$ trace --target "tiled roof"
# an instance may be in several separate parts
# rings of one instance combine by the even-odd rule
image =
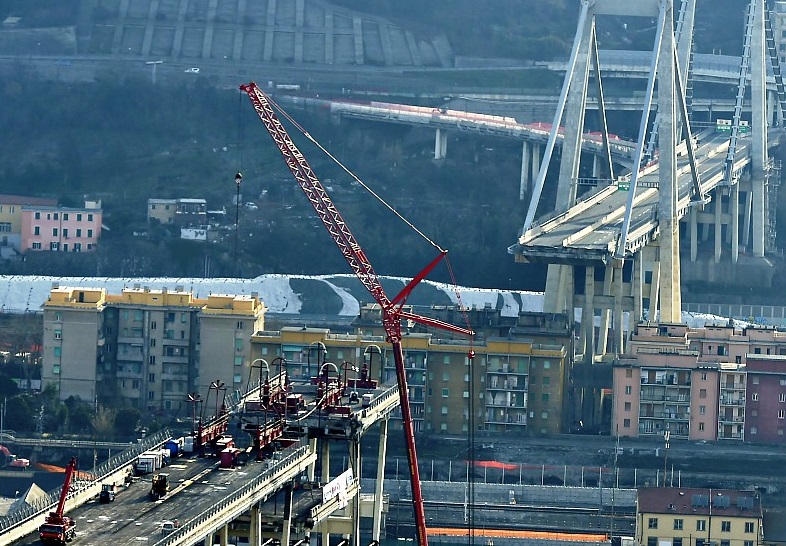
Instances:
[[[756,491],[742,491],[722,489],[696,489],[665,487],[641,488],[638,493],[639,513],[666,514],[680,514],[687,515],[702,514],[723,515],[737,517],[758,517],[761,512],[760,499]]]

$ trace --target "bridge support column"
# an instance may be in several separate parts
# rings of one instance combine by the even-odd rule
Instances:
[[[360,512],[361,498],[359,489],[352,502],[352,533],[350,545],[354,546],[361,546],[360,528],[361,510]],[[350,447],[353,451],[354,458],[353,471],[356,482],[360,485],[362,476],[361,453],[361,440],[359,436],[356,439],[350,442]]]
[[[638,251],[633,258],[633,268],[631,276],[631,294],[633,298],[633,310],[629,316],[629,332],[634,332],[639,320],[642,318],[643,300],[642,288],[643,286],[643,251]]]
[[[658,311],[658,302],[660,294],[660,262],[656,255],[656,259],[653,261],[652,278],[650,290],[649,313],[649,320],[654,321],[659,320]]]
[[[438,160],[446,158],[447,148],[447,131],[439,128],[436,129],[435,144],[434,159]]]
[[[615,276],[614,283],[615,288],[614,309],[614,341],[612,348],[616,354],[622,354],[624,350],[625,337],[622,304],[624,289],[624,260],[620,260],[614,264],[613,272]]]
[[[748,188],[746,192],[745,208],[744,212],[743,225],[743,238],[742,242],[743,246],[747,248],[749,245],[751,226],[751,218],[752,202],[753,196],[751,188]]]
[[[595,343],[594,340],[594,293],[595,289],[594,272],[594,267],[587,265],[585,273],[585,303],[582,312],[582,336],[581,345],[583,348],[584,360],[586,364],[594,364]]]
[[[284,510],[282,525],[281,545],[290,545],[290,540],[292,519],[293,507],[293,487],[291,481],[285,488]],[[322,543],[326,545],[330,543]]]
[[[599,178],[601,173],[600,162],[600,156],[593,154],[592,159],[592,178]]]
[[[731,242],[731,251],[732,261],[737,264],[739,256],[739,185],[736,184],[731,187],[730,202],[731,224],[730,228]]]
[[[261,520],[259,516],[259,505],[257,504],[251,507],[250,514],[249,543],[250,545],[257,546],[261,543]]]
[[[229,541],[228,539],[229,535],[228,530],[229,532],[229,526],[230,525],[226,524],[219,530],[219,534],[220,542],[221,546],[227,546],[229,545]]]
[[[315,481],[315,473],[316,461],[312,462],[307,468],[307,476],[309,481],[311,482]],[[309,440],[310,449],[313,453],[317,453],[317,441],[316,437]]]
[[[696,207],[690,208],[689,219],[689,227],[690,231],[689,235],[690,243],[690,258],[691,262],[695,262],[697,258],[698,240],[698,211]]]
[[[321,444],[322,450],[322,483],[325,484],[330,481],[330,445],[328,439],[323,439]],[[322,544],[326,545],[330,545],[330,533],[326,530],[322,532]]]
[[[721,188],[717,188],[715,195],[715,198],[713,203],[714,207],[714,259],[715,263],[720,262],[721,255],[722,235],[722,201]]]
[[[540,169],[541,156],[542,154],[541,146],[533,143],[531,146],[531,172],[533,173],[533,177],[536,176]]]
[[[766,224],[765,195],[767,166],[768,162],[767,137],[768,128],[767,123],[766,100],[767,53],[765,35],[765,15],[766,3],[762,0],[757,3],[753,24],[750,55],[751,94],[751,122],[752,128],[749,137],[751,149],[751,169],[752,175],[751,185],[753,194],[752,207],[752,249],[754,257],[764,257],[765,253]]]
[[[380,540],[382,518],[383,498],[383,489],[385,473],[384,472],[385,468],[387,443],[388,425],[389,418],[383,418],[379,424],[379,441],[376,478],[374,501],[373,526],[372,529],[372,540],[379,542]]]
[[[523,201],[527,195],[531,195],[531,186],[532,180],[529,169],[530,163],[530,154],[533,146],[525,140],[522,146],[522,156],[521,167],[520,182],[519,199]]]
[[[611,318],[611,309],[605,308],[601,310],[601,315],[600,326],[598,336],[597,352],[600,356],[606,354],[608,343],[609,329]],[[614,271],[614,265],[607,265],[605,268],[604,282],[603,287],[603,295],[610,295],[612,287]]]

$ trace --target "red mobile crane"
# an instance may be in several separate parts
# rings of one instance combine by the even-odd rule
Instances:
[[[381,307],[383,327],[393,350],[410,474],[413,508],[419,546],[427,546],[426,523],[417,459],[413,425],[408,396],[408,391],[402,345],[401,321],[405,319],[426,325],[466,335],[473,335],[472,331],[437,320],[403,311],[403,306],[413,290],[438,264],[446,255],[447,251],[440,249],[440,254],[403,288],[392,300],[388,298],[374,269],[312,169],[283,126],[275,112],[269,98],[254,82],[239,86],[249,97],[256,112],[284,158],[288,167],[341,252],[357,277]]]
[[[39,528],[39,536],[42,543],[47,544],[56,544],[61,546],[72,540],[75,535],[75,522],[72,518],[63,515],[64,507],[71,483],[76,467],[77,461],[76,457],[73,457],[67,467],[65,473],[65,477],[58,504],[55,511],[49,513],[44,522]]]

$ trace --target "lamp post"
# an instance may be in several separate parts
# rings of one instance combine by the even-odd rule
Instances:
[[[233,260],[235,268],[235,273],[238,277],[237,253],[238,245],[239,215],[241,195],[241,190],[242,174],[238,171],[235,176],[236,190],[235,204],[236,206],[235,227]]]
[[[667,466],[668,450],[670,446],[669,442],[670,440],[670,431],[666,430],[664,433],[664,468],[663,483],[663,487],[666,487],[667,479]]]
[[[159,60],[157,61],[148,61],[144,64],[150,65],[152,70],[151,76],[152,82],[153,85],[157,84],[156,83],[156,69],[157,65],[161,64],[163,61]]]

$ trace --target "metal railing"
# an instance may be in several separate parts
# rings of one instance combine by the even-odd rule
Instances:
[[[80,471],[78,475],[91,474],[91,479],[76,478],[66,499],[72,498],[90,486],[101,481],[107,476],[130,462],[140,454],[156,446],[160,446],[171,437],[169,430],[165,429],[153,435],[143,439],[138,443],[94,468],[91,472]],[[47,513],[55,507],[58,503],[62,488],[58,488],[51,491],[33,503],[12,512],[7,516],[0,518],[0,536],[4,532],[37,517]]]

